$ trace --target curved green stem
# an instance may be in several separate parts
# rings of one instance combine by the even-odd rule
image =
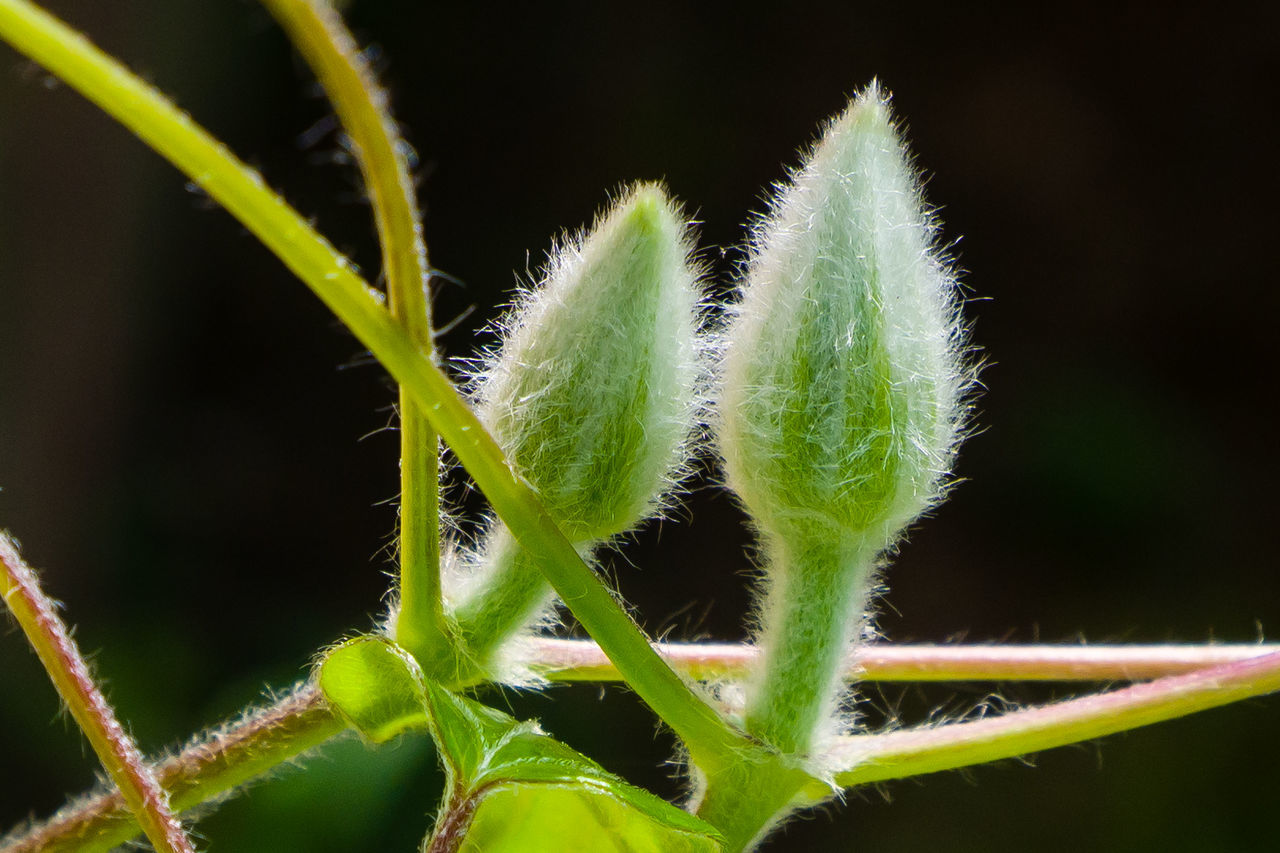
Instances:
[[[0,0],[0,35],[91,100],[180,169],[273,251],[348,327],[402,386],[407,387],[436,431],[445,440],[572,613],[613,660],[632,689],[683,739],[696,763],[714,766],[733,761],[738,750],[751,747],[750,741],[730,727],[661,660],[637,626],[574,549],[545,510],[531,486],[510,467],[499,447],[461,398],[451,382],[383,306],[379,294],[353,271],[348,262],[291,207],[265,186],[260,177],[155,90],[51,16],[23,0]]]
[[[265,6],[275,15],[322,84],[350,140],[370,197],[382,251],[390,310],[427,357],[434,357],[426,249],[412,181],[404,153],[407,147],[388,112],[386,92],[381,90],[337,12],[323,0],[263,0]],[[439,542],[439,457],[437,435],[408,390],[400,387],[401,486],[399,536],[399,605],[394,629],[398,642],[424,660],[448,645],[449,632],[441,601]]]

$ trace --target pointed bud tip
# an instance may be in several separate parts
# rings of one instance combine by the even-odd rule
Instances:
[[[876,79],[851,98],[845,110],[832,119],[823,135],[824,140],[837,139],[848,134],[874,134],[892,140],[894,145],[898,145],[898,132],[891,105],[892,96]]]
[[[643,234],[653,236],[677,227],[673,203],[662,185],[658,183],[640,183],[630,187],[618,206],[628,225]]]

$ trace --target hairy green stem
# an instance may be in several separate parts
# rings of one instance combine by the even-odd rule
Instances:
[[[369,195],[380,240],[390,311],[429,358],[434,355],[426,252],[413,185],[405,155],[407,147],[389,114],[386,93],[380,88],[337,12],[323,0],[263,0],[265,6],[275,15],[322,84],[350,140]],[[429,660],[448,647],[449,632],[442,607],[439,548],[439,453],[436,433],[406,387],[399,391],[400,432],[399,605],[394,628],[398,642],[421,659]]]
[[[772,540],[769,545],[772,585],[763,606],[768,633],[761,639],[762,659],[747,698],[746,730],[785,754],[802,757],[809,752],[820,727],[834,716],[836,697],[842,686],[841,667],[852,644],[854,626],[864,618],[861,608],[867,597],[875,556],[856,544],[815,536],[799,547],[794,541]]]
[[[1280,690],[1280,651],[1218,665],[1109,692],[971,722],[842,738],[826,758],[845,769],[835,774],[838,785],[846,787],[990,762],[1092,739],[1172,719]]]
[[[789,813],[806,792],[805,802],[819,801],[830,791],[798,767],[787,767],[785,761],[744,761],[707,776],[703,793],[696,805],[696,814],[717,828],[724,836],[724,853],[733,853],[754,848],[755,844],[766,835],[778,817]]]
[[[529,484],[511,468],[497,444],[461,398],[451,382],[383,306],[379,294],[352,270],[349,263],[292,208],[264,185],[262,179],[155,90],[51,16],[24,0],[0,0],[0,36],[89,98],[170,161],[241,222],[301,278],[412,395],[440,436],[444,439],[572,613],[613,660],[632,689],[683,739],[695,761],[712,767],[733,760],[738,751],[752,748],[749,739],[732,729],[660,659],[643,634],[560,531]]]
[[[821,757],[834,770],[834,782],[838,789],[986,763],[1076,743],[1172,719],[1280,690],[1280,651],[1256,656],[1117,690],[965,723],[921,727],[895,732],[838,738]],[[711,779],[697,812],[727,835],[726,851],[748,849],[768,831],[774,817],[796,805],[813,804],[824,798],[820,787],[803,778],[787,778],[772,767],[743,763]],[[754,802],[743,803],[737,793],[744,790],[762,793]]]
[[[482,676],[495,652],[514,634],[524,628],[535,614],[542,610],[552,592],[526,551],[519,546],[505,527],[493,529],[485,548],[486,580],[484,587],[468,598],[458,603],[454,613],[458,623],[462,649],[474,658],[469,664],[470,672],[460,671],[456,676],[464,680]]]
[[[56,21],[23,0],[0,0],[0,33],[101,106],[174,163],[243,222],[330,306],[411,394],[492,501],[493,506],[581,622],[606,651],[633,688],[687,741],[695,759],[715,778],[744,747],[763,765],[773,766],[775,801],[784,801],[787,788],[810,789],[783,764],[749,749],[749,743],[724,725],[666,666],[549,518],[528,485],[509,469],[499,450],[419,343],[382,306],[379,297],[309,225],[223,148],[155,92]],[[917,741],[867,738],[843,743],[836,756],[848,760],[839,782],[853,784],[989,760],[1122,730],[1280,688],[1280,654],[1231,664],[1122,691],[985,721],[914,733]],[[326,709],[313,707],[270,719],[257,731],[264,740],[283,733],[284,748],[254,752],[256,735],[244,752],[214,748],[210,766],[232,786],[341,729]],[[175,808],[217,793],[201,769],[178,766],[172,787]],[[194,780],[185,788],[178,779]]]
[[[35,573],[22,559],[13,541],[5,533],[0,533],[0,593],[50,677],[53,684],[146,836],[158,853],[191,853],[194,849],[182,826],[170,808],[169,797],[132,739],[124,730],[110,705],[95,683],[87,664],[56,610],[56,606],[41,590]]]
[[[754,848],[772,827],[797,808],[822,798],[824,790],[813,774],[824,775],[824,756],[816,754],[836,728],[845,660],[853,644],[853,634],[862,620],[876,557],[883,543],[834,531],[827,535],[765,536],[769,584],[760,619],[766,628],[760,639],[760,660],[751,675],[746,693],[745,726],[747,732],[778,752],[773,762],[742,762],[720,774],[706,773],[705,791],[696,813],[725,833],[727,853]],[[762,796],[742,796],[743,791],[762,792]]]

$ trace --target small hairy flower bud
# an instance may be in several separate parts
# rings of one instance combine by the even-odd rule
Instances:
[[[686,470],[702,371],[697,329],[700,297],[684,217],[659,185],[643,184],[633,188],[598,220],[588,235],[568,240],[553,252],[542,285],[521,295],[500,328],[501,346],[486,362],[476,384],[477,411],[520,473],[534,486],[547,508],[570,540],[586,554],[601,542],[629,530],[654,513]],[[548,586],[506,531],[497,525],[477,554],[470,574],[449,589],[456,618],[476,657],[483,659],[508,636],[538,618],[550,597]]]
[[[503,324],[501,349],[486,367],[478,386],[479,414],[522,474],[535,486],[548,509],[575,543],[602,540],[627,530],[649,515],[675,476],[683,470],[694,413],[699,361],[695,333],[698,300],[684,220],[659,185],[638,185],[599,220],[588,236],[562,244],[552,255],[543,286],[525,293]]]
[[[862,620],[876,559],[942,494],[961,426],[968,372],[963,363],[954,278],[934,250],[935,225],[921,198],[915,176],[890,118],[887,98],[874,83],[830,124],[755,231],[741,301],[726,334],[717,436],[728,480],[761,534],[768,595],[759,609],[764,662],[747,696],[747,726],[785,751],[803,753],[834,720],[840,659]]]

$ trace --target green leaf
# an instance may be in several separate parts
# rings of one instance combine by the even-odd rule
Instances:
[[[330,650],[321,661],[318,672],[318,684],[330,703],[365,739],[381,744],[412,728],[424,729],[429,727],[422,679],[414,659],[394,643],[381,638],[365,636],[348,641]]]
[[[699,853],[723,850],[712,827],[658,799],[665,810],[688,817],[699,826],[687,828],[677,826],[664,815],[651,814],[626,797],[617,796],[617,784],[598,787],[589,782],[575,784],[509,785],[487,794],[459,848],[459,853],[503,853],[509,851],[524,853],[559,853],[566,850],[617,851],[652,853]]]
[[[721,836],[711,825],[612,774],[578,752],[542,733],[535,723],[521,721],[425,680],[414,658],[390,641],[379,637],[361,637],[332,649],[320,664],[319,683],[330,703],[367,738],[379,743],[409,729],[428,727],[446,767],[450,786],[436,828],[464,834],[458,839],[435,838],[431,850],[537,853],[570,849],[601,851],[652,851],[656,853],[719,853]]]
[[[460,851],[557,851],[566,849],[636,851],[720,851],[719,835],[709,824],[612,774],[578,752],[542,733],[534,723],[522,722],[472,700],[457,696],[431,683],[425,683],[440,751],[453,764],[455,793],[451,801],[476,809]]]

